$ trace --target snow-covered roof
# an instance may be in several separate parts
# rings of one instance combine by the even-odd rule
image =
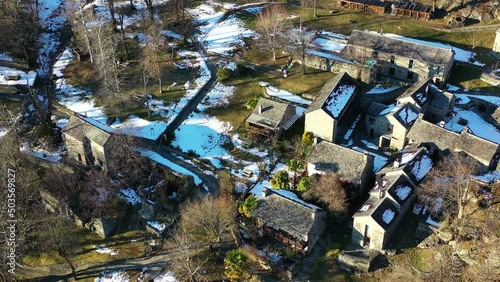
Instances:
[[[8,67],[0,66],[0,85],[14,85],[12,86],[18,85],[33,86],[37,76],[37,72],[33,71],[26,72],[12,68]]]
[[[395,111],[394,109],[393,115],[399,123],[400,123],[406,128],[410,127],[418,117],[419,115],[419,111],[411,104],[405,104],[401,106],[399,106]]]
[[[344,72],[327,81],[321,90],[318,96],[306,111],[306,113],[321,109],[330,115],[333,119],[340,119],[355,95],[357,84],[346,72]]]
[[[342,42],[322,37],[317,37],[311,42],[310,47],[321,50],[329,52],[339,53],[343,51],[346,46],[346,44]]]

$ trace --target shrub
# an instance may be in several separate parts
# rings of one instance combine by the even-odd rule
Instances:
[[[229,79],[231,75],[231,71],[229,69],[223,68],[219,68],[216,74],[218,81],[223,81]]]
[[[246,270],[247,266],[247,261],[248,259],[243,253],[240,249],[235,249],[230,251],[229,251],[224,259],[225,273],[226,277],[230,279],[234,279],[238,280],[241,279],[248,278],[248,274]]]
[[[306,132],[303,133],[302,138],[302,142],[307,146],[311,146],[313,144],[314,140],[314,134],[311,132],[306,131]]]
[[[282,171],[278,171],[271,180],[270,183],[273,188],[280,189],[288,189],[289,187],[289,176],[287,171],[285,170],[280,170]]]
[[[261,94],[259,94],[257,95],[248,101],[247,101],[246,105],[247,109],[252,110],[256,107],[257,104],[261,97],[263,97],[263,95]]]
[[[192,149],[191,149],[187,151],[187,155],[191,157],[198,157],[200,156],[197,152]]]
[[[41,138],[42,137],[47,137],[51,135],[52,133],[52,129],[49,123],[43,122],[37,128],[36,133],[37,137]]]
[[[248,218],[250,218],[253,212],[257,206],[259,201],[259,199],[254,196],[250,196],[239,206],[238,210],[241,214],[245,215]]]
[[[305,175],[300,181],[297,186],[297,191],[301,193],[308,191],[311,185],[311,178],[306,176]]]

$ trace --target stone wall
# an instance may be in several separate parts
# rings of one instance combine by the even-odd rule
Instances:
[[[334,142],[337,129],[336,121],[321,109],[316,110],[305,114],[305,126],[304,130],[312,133],[316,136],[328,141]]]
[[[307,54],[305,57],[305,62],[306,66],[336,73],[346,72],[352,77],[363,82],[368,83],[374,83],[376,76],[375,70],[358,64],[343,62],[313,55]]]

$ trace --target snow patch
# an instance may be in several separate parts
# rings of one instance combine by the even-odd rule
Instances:
[[[395,213],[395,212],[390,209],[386,209],[383,214],[382,216],[382,220],[387,224],[388,224],[394,219]]]

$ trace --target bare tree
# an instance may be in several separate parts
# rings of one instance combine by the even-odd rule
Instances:
[[[480,32],[474,31],[470,32],[466,35],[467,40],[471,46],[472,50],[476,50],[475,49],[479,44],[481,44],[484,39],[483,35]]]
[[[143,49],[143,60],[140,62],[143,66],[144,71],[147,76],[157,80],[160,94],[162,93],[163,82],[162,78],[164,69],[161,59],[161,45],[163,38],[161,35],[161,26],[154,23],[150,23],[146,31],[146,45]]]
[[[114,25],[116,22],[115,13],[114,0],[107,0],[109,10],[111,19],[111,23]]]
[[[298,29],[291,31],[289,34],[291,43],[293,44],[291,49],[291,53],[295,56],[299,57],[301,60],[302,70],[302,74],[305,75],[306,73],[306,69],[305,58],[307,49],[309,45],[314,38],[315,37],[315,33],[302,26],[302,21]]]
[[[154,13],[153,0],[144,0],[145,3],[148,11],[149,16],[151,21],[154,22]]]
[[[314,180],[309,190],[304,193],[304,198],[318,201],[323,203],[327,205],[329,210],[336,213],[343,213],[347,211],[348,205],[348,197],[343,183],[340,178],[337,174],[326,174],[328,175],[323,175],[318,178]]]
[[[201,244],[207,244],[210,250],[214,244],[222,241],[230,232],[235,226],[235,222],[232,214],[235,209],[234,205],[230,203],[223,198],[218,198],[206,197],[198,201],[188,202],[181,210],[180,228],[190,236],[192,240]]]
[[[72,0],[67,2],[65,8],[65,12],[68,18],[71,22],[71,29],[73,37],[76,41],[77,45],[81,46],[80,48],[86,51],[92,64],[94,63],[93,52],[87,28],[87,23],[93,19],[93,15],[83,10],[83,8],[86,4],[86,0]]]
[[[277,5],[273,5],[265,9],[257,15],[256,27],[257,31],[261,34],[262,41],[266,47],[270,49],[272,53],[272,57],[274,62],[276,59],[276,52],[278,48],[280,48],[286,37],[286,33],[289,28],[289,22],[287,16],[286,8],[282,6]]]
[[[462,219],[464,215],[464,208],[468,202],[469,182],[469,177],[477,171],[478,167],[475,160],[459,153],[451,153],[440,161],[438,165],[433,168],[428,174],[426,178],[417,191],[420,199],[424,204],[434,207],[437,201],[441,201],[441,208],[446,214],[455,215],[458,219]]]

